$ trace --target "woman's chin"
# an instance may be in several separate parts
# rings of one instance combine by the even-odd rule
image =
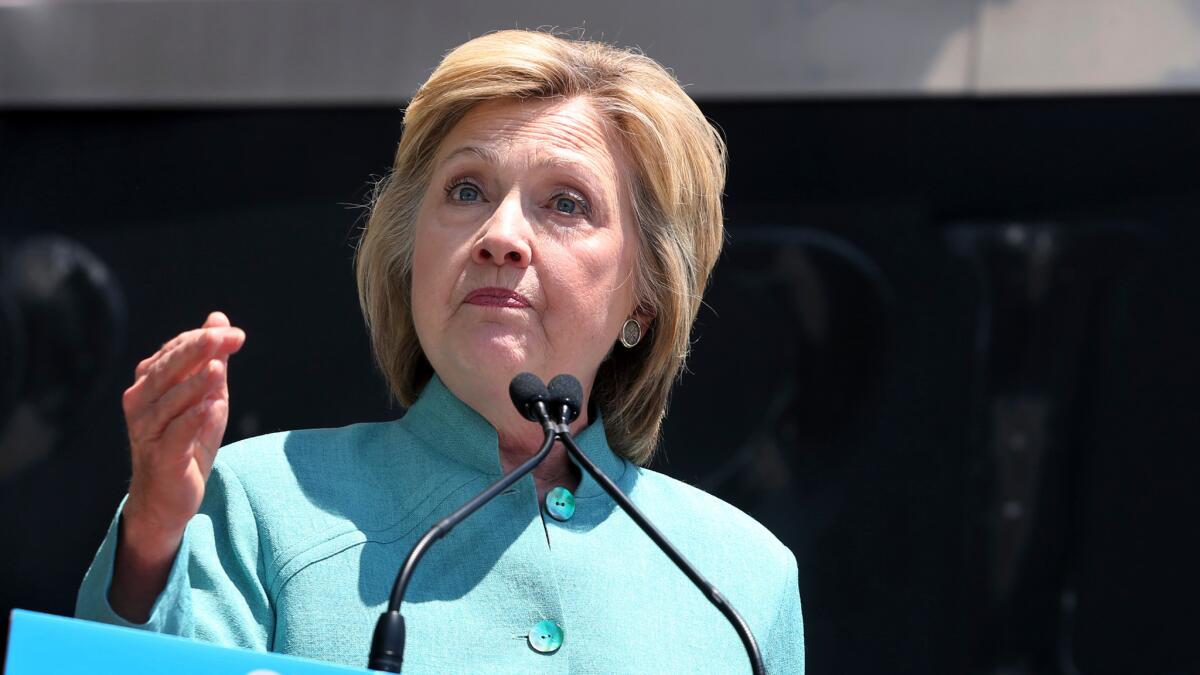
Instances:
[[[466,367],[492,370],[500,369],[506,372],[518,372],[526,369],[531,355],[527,337],[510,331],[496,330],[485,330],[476,332],[466,340],[458,354],[459,361]]]

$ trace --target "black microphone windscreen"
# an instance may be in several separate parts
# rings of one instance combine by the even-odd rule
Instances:
[[[551,379],[548,385],[550,401],[555,405],[567,405],[571,410],[570,421],[578,417],[581,410],[583,395],[582,385],[577,378],[568,374],[560,374]]]
[[[514,405],[523,417],[532,421],[538,421],[532,407],[539,400],[544,402],[550,399],[547,387],[540,378],[529,372],[519,373],[510,383],[509,390],[510,397]]]

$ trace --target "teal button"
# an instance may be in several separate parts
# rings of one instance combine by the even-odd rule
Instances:
[[[545,619],[536,624],[528,635],[529,644],[535,651],[545,654],[555,653],[561,646],[563,641],[563,631],[553,620]]]
[[[573,515],[575,511],[575,498],[571,492],[564,487],[558,486],[547,492],[545,499],[546,510],[553,518],[559,521],[565,521],[570,519]]]

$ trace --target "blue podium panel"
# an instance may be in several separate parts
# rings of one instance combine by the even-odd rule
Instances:
[[[5,675],[49,675],[87,673],[91,675],[131,675],[167,673],[177,675],[335,675],[374,673],[373,671],[329,664],[304,658],[220,646],[179,637],[15,609],[11,616],[5,671]]]

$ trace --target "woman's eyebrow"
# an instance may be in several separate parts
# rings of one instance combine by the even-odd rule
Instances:
[[[490,164],[499,164],[501,160],[499,152],[491,148],[483,146],[468,145],[458,148],[447,155],[442,161],[443,164],[461,155],[472,155]]]
[[[569,156],[554,154],[541,154],[531,162],[532,168],[554,168],[574,173],[582,180],[594,187],[603,184],[602,173],[589,162]]]

